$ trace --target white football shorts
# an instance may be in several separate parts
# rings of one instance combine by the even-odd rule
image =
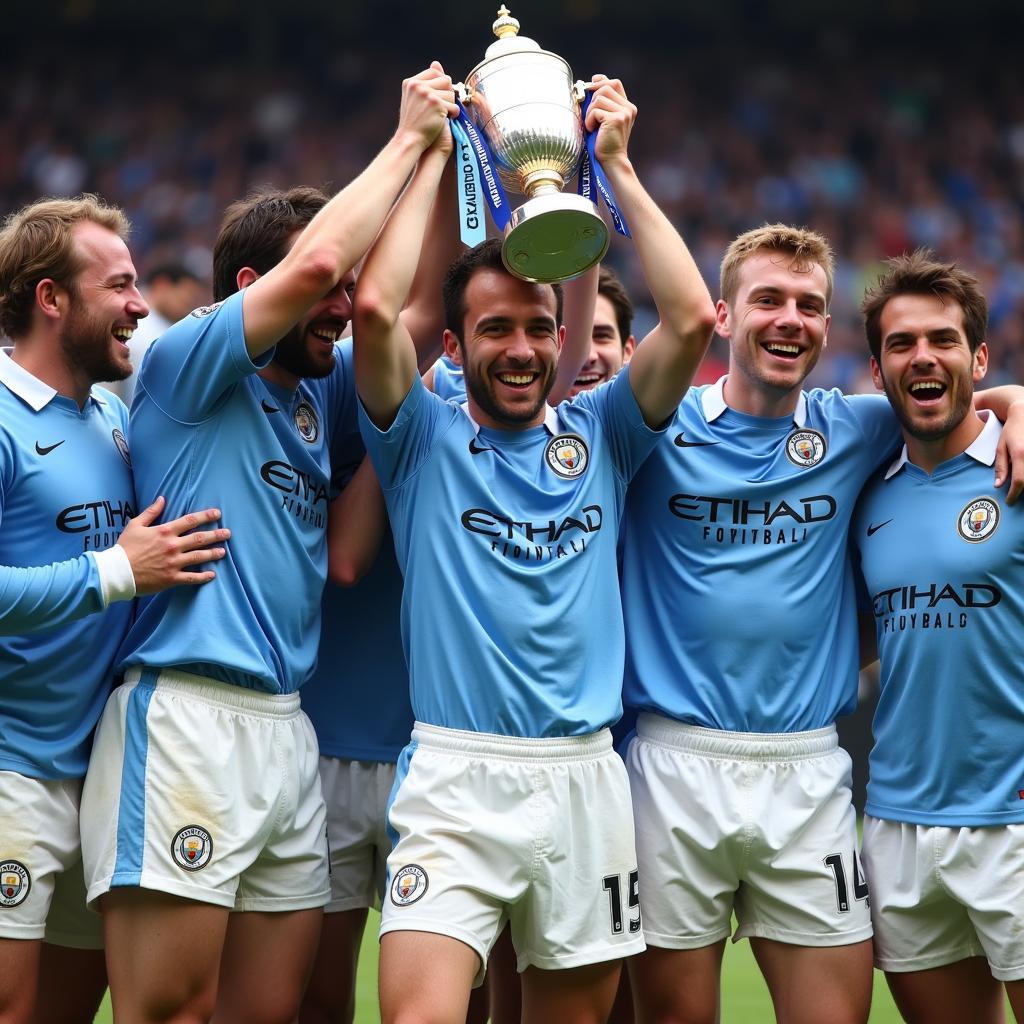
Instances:
[[[908,972],[938,968],[972,956],[986,956],[993,976],[1000,981],[1024,980],[1024,824],[978,827],[923,826],[865,816],[862,854],[872,896],[876,966],[887,972]]]
[[[319,768],[327,811],[327,833],[330,856],[330,876],[331,898],[324,910],[329,913],[380,906],[386,875],[386,860],[392,848],[385,821],[387,803],[395,778],[395,764],[386,762],[367,762],[320,756]]]
[[[113,887],[143,887],[237,910],[288,911],[324,906],[329,898],[325,810],[317,767],[318,751],[314,730],[299,706],[299,694],[271,695],[173,671],[130,671],[125,683],[112,692],[100,721],[82,799],[82,845],[88,901],[92,902]]]
[[[857,859],[856,819],[851,800],[851,763],[848,753],[839,747],[834,727],[793,734],[747,734],[695,727],[650,714],[641,714],[626,759],[633,797],[645,932],[649,945],[669,949],[696,949],[728,937],[734,912],[738,923],[734,938],[759,937],[797,945],[836,946],[859,942],[872,936],[867,889]]]
[[[382,934],[397,930],[426,931],[451,936],[471,946],[480,958],[479,984],[492,944],[508,920],[520,972],[531,965],[546,969],[565,969],[625,957],[644,950],[628,782],[621,759],[613,751],[609,731],[578,737],[527,739],[449,730],[416,723],[410,744],[401,756],[387,823],[398,841],[388,860],[388,886],[382,910]]]
[[[32,778],[10,771],[0,771],[0,939],[43,940],[50,944],[82,949],[102,949],[102,919],[86,907],[79,829],[79,807],[82,784],[80,779],[51,781]]]

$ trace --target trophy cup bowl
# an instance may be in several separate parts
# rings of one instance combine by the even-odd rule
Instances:
[[[563,186],[578,172],[585,143],[580,107],[584,95],[582,82],[574,82],[570,66],[558,55],[542,50],[535,41],[518,35],[519,24],[503,5],[492,28],[499,39],[489,47],[485,58],[457,88],[462,103],[492,150],[499,178],[506,189],[527,196],[526,202],[512,211],[502,248],[503,262],[511,273],[527,281],[551,283],[578,276],[600,261],[609,246],[609,232],[594,203],[580,195],[562,193]]]

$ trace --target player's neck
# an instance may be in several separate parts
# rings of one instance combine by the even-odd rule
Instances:
[[[528,421],[510,421],[489,415],[478,406],[471,395],[467,395],[467,405],[470,416],[477,425],[489,429],[510,432],[519,432],[543,425],[545,421],[547,405],[546,402],[534,417]]]
[[[288,391],[295,391],[298,387],[301,377],[285,369],[273,361],[258,372],[259,377]]]
[[[985,423],[972,408],[956,427],[942,437],[928,440],[917,438],[904,431],[908,460],[930,475],[941,464],[963,453],[977,438],[984,428]]]
[[[797,408],[801,392],[800,387],[784,390],[767,387],[763,383],[747,380],[743,374],[731,367],[724,385],[723,396],[728,407],[736,411],[752,416],[764,418],[780,418],[794,415]]]
[[[12,360],[43,383],[52,388],[60,395],[71,399],[83,408],[88,398],[94,381],[85,376],[82,371],[69,365],[60,350],[59,342],[54,338],[42,338],[28,336],[15,342],[10,354]]]

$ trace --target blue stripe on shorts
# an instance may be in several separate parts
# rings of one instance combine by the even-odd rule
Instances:
[[[145,840],[146,798],[146,766],[148,754],[148,737],[147,714],[156,685],[158,671],[144,669],[138,682],[128,698],[125,721],[125,743],[118,817],[115,864],[110,886],[140,886]]]

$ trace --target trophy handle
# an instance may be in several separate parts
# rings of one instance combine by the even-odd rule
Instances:
[[[573,95],[577,103],[582,106],[586,96],[585,83],[581,80],[577,80],[573,86]]]
[[[456,98],[465,106],[472,102],[472,92],[462,81],[453,86]]]

